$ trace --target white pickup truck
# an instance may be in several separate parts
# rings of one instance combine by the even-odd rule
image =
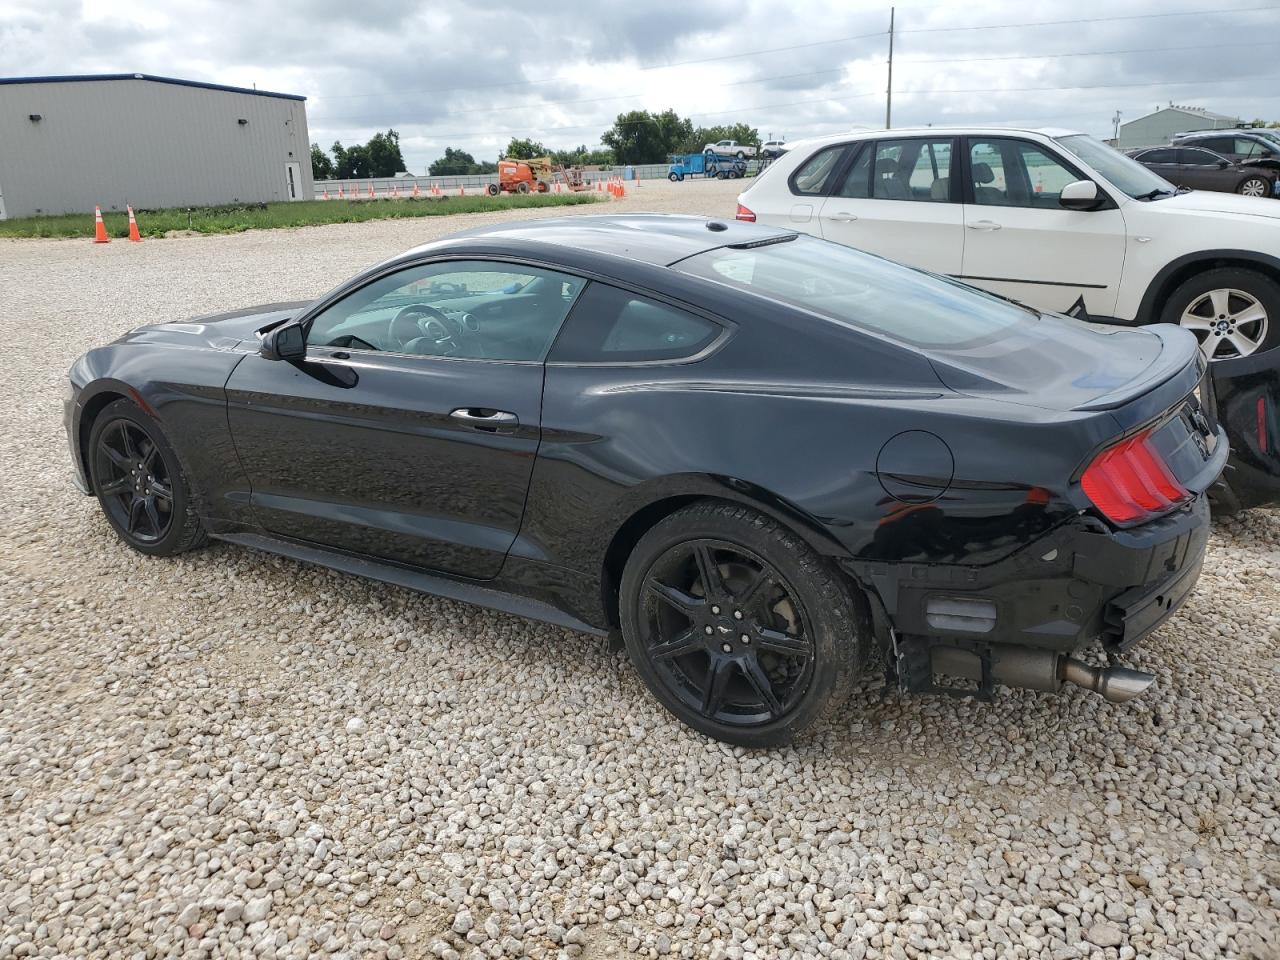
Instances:
[[[753,145],[741,144],[733,140],[725,139],[714,143],[710,143],[704,146],[703,154],[710,153],[735,156],[739,159],[755,158],[758,149]]]

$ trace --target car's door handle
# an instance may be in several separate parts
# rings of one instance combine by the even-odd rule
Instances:
[[[988,220],[980,220],[966,223],[968,229],[989,231],[1001,229],[1001,224]]]
[[[855,221],[858,219],[856,215],[845,211],[841,211],[831,215],[829,219],[836,222],[850,222]]]
[[[459,408],[452,410],[449,417],[479,430],[496,433],[506,433],[510,432],[519,425],[519,419],[514,413],[488,408],[473,408]]]

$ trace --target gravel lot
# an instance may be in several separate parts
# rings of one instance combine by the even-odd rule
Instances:
[[[1217,527],[1198,594],[1134,659],[1159,677],[1155,690],[1125,707],[1085,694],[1004,693],[995,704],[886,697],[870,682],[842,720],[798,748],[762,754],[728,748],[696,736],[659,710],[619,654],[602,654],[591,638],[222,545],[173,561],[146,559],[123,548],[90,500],[72,491],[60,419],[61,378],[76,355],[137,325],[253,303],[314,296],[364,266],[416,243],[487,219],[474,216],[93,246],[85,241],[0,242],[6,428],[0,436],[0,488],[7,517],[0,542],[0,957],[601,957],[619,955],[702,957],[1250,957],[1280,957],[1280,512],[1256,511]],[[612,207],[731,215],[738,183],[651,183]]]

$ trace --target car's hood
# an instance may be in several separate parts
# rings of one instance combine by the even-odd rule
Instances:
[[[1174,213],[1185,211],[1193,213],[1209,213],[1280,219],[1280,202],[1273,198],[1250,197],[1234,194],[1209,191],[1191,191],[1153,201],[1134,201],[1139,207],[1150,208],[1151,212]]]
[[[299,314],[311,301],[267,304],[226,312],[198,316],[185,321],[164,323],[137,328],[121,339],[134,342],[157,342],[194,341],[213,347],[228,348],[241,341],[253,339],[256,331]]]

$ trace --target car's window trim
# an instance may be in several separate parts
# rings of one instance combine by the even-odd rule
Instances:
[[[682,365],[699,362],[717,351],[737,332],[737,324],[700,306],[628,283],[601,276],[593,276],[584,287],[552,340],[543,363],[549,367],[642,367]],[[574,312],[583,300],[589,286],[595,283],[628,292],[685,312],[714,324],[720,331],[713,339],[695,353],[685,357],[642,360],[556,360],[550,359],[560,338],[569,325]],[[703,279],[684,274],[692,279]]]
[[[841,179],[848,163],[851,150],[859,145],[861,141],[848,141],[822,145],[806,156],[788,176],[787,183],[789,192],[795,197],[810,200],[820,200],[831,196],[835,181]],[[836,160],[821,191],[813,193],[802,193],[794,181],[804,167],[819,154],[829,150],[839,150],[844,152]]]
[[[1093,208],[1093,211],[1117,209],[1119,205],[1109,191],[1110,184],[1098,174],[1086,172],[1052,146],[1033,139],[1013,134],[995,133],[997,134],[969,134],[962,137],[963,144],[962,161],[964,166],[963,203],[974,206],[979,206],[976,201],[969,169],[970,163],[970,153],[973,141],[983,142],[994,140],[1005,140],[1028,144],[1044,152],[1071,172],[1080,180],[1087,180],[1093,182],[1101,195],[1105,198],[1105,202]],[[1013,209],[1047,210],[1051,208],[1018,205],[1012,205]]]
[[[594,276],[568,267],[559,267],[539,260],[506,255],[455,252],[410,260],[394,261],[385,265],[384,269],[368,275],[356,286],[338,288],[323,301],[311,305],[296,322],[303,327],[305,343],[315,319],[331,306],[373,283],[394,273],[438,263],[480,261],[510,264],[565,274],[583,281],[583,285],[539,358],[523,360],[473,357],[437,357],[351,347],[337,347],[332,349],[354,355],[393,356],[419,360],[433,360],[438,359],[487,363],[538,365],[544,364],[570,313]],[[308,352],[312,345],[307,343]]]

